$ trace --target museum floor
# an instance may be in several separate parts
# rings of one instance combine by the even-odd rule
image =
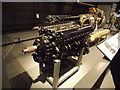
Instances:
[[[3,88],[25,88],[23,87],[30,88],[52,88],[52,86],[46,81],[43,82],[38,79],[39,73],[39,64],[35,62],[30,54],[24,54],[22,53],[22,49],[28,46],[32,45],[32,44],[34,40],[30,40],[25,42],[13,44],[5,46],[2,47],[2,55],[3,61],[2,59],[3,67],[2,65],[3,72],[2,70],[3,78],[3,82],[2,80]],[[95,83],[91,82],[92,80],[95,82],[96,82],[95,77],[97,80],[103,71],[100,70],[102,69],[100,68],[105,67],[104,70],[109,64],[111,62],[103,58],[104,55],[100,52],[96,46],[92,46],[90,49],[90,53],[86,55],[83,56],[82,63],[78,72],[77,72],[68,79],[62,84],[58,87],[61,88],[72,88],[81,80],[88,81],[81,87],[85,88],[84,87],[85,84],[87,89],[90,85],[86,84],[89,83],[92,85]],[[38,33],[36,32],[38,31],[24,31],[26,32],[13,33],[7,34],[3,34],[3,44],[10,43],[14,41],[18,41],[18,39],[19,37],[21,41],[22,40],[36,37]],[[113,85],[112,77],[110,71],[108,71],[102,83],[101,88],[114,88],[114,83]],[[103,63],[98,67],[98,71],[100,71],[100,75],[97,76],[97,73],[89,74],[99,63]],[[88,76],[90,77],[86,80],[83,80]],[[88,85],[88,87],[87,86]]]

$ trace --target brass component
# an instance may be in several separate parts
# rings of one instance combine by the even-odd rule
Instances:
[[[79,19],[81,27],[88,25],[89,25],[93,26],[95,22],[95,17],[91,14],[80,14],[82,15],[78,15],[80,16],[80,21]]]
[[[103,30],[98,30],[92,34],[90,36],[90,42],[92,42],[101,37],[108,34],[110,31],[109,29],[101,29]]]
[[[21,51],[24,53],[24,54],[34,52],[37,48],[37,46],[30,46],[26,48]]]
[[[40,41],[40,39],[37,39],[37,41]]]
[[[38,30],[39,28],[39,26],[35,26],[34,28],[33,26],[33,30]]]

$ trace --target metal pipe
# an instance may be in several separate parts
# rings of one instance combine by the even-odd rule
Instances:
[[[30,46],[26,48],[21,51],[24,53],[24,54],[34,52],[37,48],[37,46]]]
[[[59,76],[60,70],[60,66],[61,60],[54,60],[54,67],[53,80],[53,87],[55,90],[58,86]]]

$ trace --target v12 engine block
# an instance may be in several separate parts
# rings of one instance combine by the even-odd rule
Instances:
[[[87,53],[88,53],[87,41],[89,37],[90,33],[92,33],[94,29],[90,25],[83,27],[80,26],[79,23],[75,22],[71,21],[73,22],[70,22],[59,24],[47,26],[41,27],[39,27],[39,37],[34,41],[33,46],[29,47],[25,49],[23,49],[23,52],[26,53],[35,52],[32,54],[35,61],[39,63],[43,63],[45,64],[52,61],[53,60],[59,59],[60,60],[64,60],[71,56],[78,56],[80,55],[80,51],[84,46],[84,54]]]

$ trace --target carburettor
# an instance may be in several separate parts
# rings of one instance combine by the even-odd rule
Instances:
[[[72,21],[73,22],[68,22],[60,24],[53,25],[41,27],[39,27],[39,37],[34,41],[33,46],[29,47],[25,49],[23,49],[23,52],[26,53],[35,52],[32,54],[35,61],[39,63],[42,63],[47,64],[48,62],[52,62],[52,61],[57,59],[61,60],[65,60],[69,57],[74,56],[79,56],[80,54],[81,49],[84,48],[84,54],[87,53],[88,53],[87,46],[87,41],[90,34],[94,29],[90,25],[83,27],[80,26],[79,23]]]

